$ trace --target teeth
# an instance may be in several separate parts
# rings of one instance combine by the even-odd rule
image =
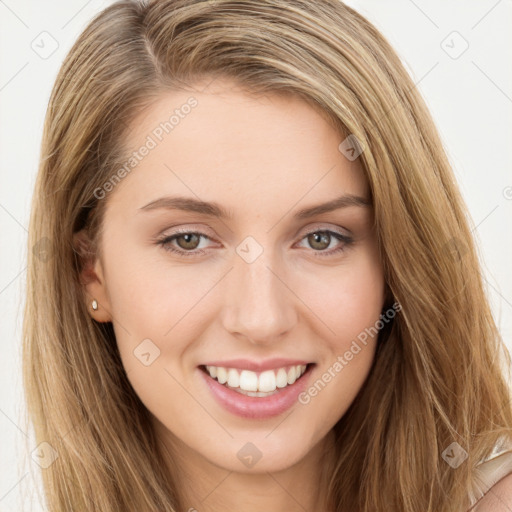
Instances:
[[[258,386],[258,390],[262,392],[268,392],[275,391],[276,387],[276,378],[275,374],[273,370],[269,370],[261,373],[259,379]]]
[[[296,379],[296,368],[297,367],[293,366],[289,369],[287,376],[287,383],[290,384],[294,383]]]
[[[213,367],[209,367],[212,368],[216,368],[218,382],[222,384],[226,383],[228,378],[226,369],[222,367],[217,367],[219,368]]]
[[[281,368],[280,368],[277,373],[276,378],[276,387],[280,388],[284,388],[288,385],[287,378],[287,373],[285,369]]]
[[[306,369],[306,365],[298,365],[289,367],[263,371],[259,375],[255,372],[247,370],[239,370],[232,368],[210,366],[206,366],[206,369],[212,378],[217,379],[219,383],[224,384],[231,388],[235,388],[244,394],[251,396],[266,396],[275,392],[277,388],[284,388],[289,385],[293,384],[296,380],[302,376]]]
[[[250,391],[254,392],[258,391],[258,377],[256,373],[247,370],[243,370],[240,375],[239,387],[246,391]],[[211,371],[210,374],[211,376]]]
[[[228,373],[228,377],[227,384],[230,387],[239,387],[240,377],[240,376],[237,370],[233,369],[229,369],[227,373]]]

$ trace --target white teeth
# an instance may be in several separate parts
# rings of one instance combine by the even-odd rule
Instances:
[[[222,384],[226,383],[228,378],[226,369],[222,367],[218,367],[216,368],[217,372],[217,378],[218,382]]]
[[[287,378],[287,373],[285,369],[284,368],[280,368],[277,373],[276,378],[276,386],[279,388],[283,388],[287,386],[288,385]]]
[[[229,369],[228,372],[228,378],[227,382],[228,386],[233,387],[239,387],[240,377],[238,371],[234,369]]]
[[[235,388],[239,391],[250,396],[266,396],[275,392],[277,388],[283,388],[294,383],[297,379],[303,375],[306,369],[306,365],[297,365],[287,368],[281,368],[274,370],[263,371],[259,375],[255,372],[247,370],[239,370],[232,368],[210,366],[206,366],[206,369],[212,378],[216,378],[220,384],[224,384],[231,388]]]
[[[259,377],[258,390],[262,392],[268,392],[275,391],[276,387],[276,378],[275,374],[273,370],[269,370],[261,373]]]
[[[292,384],[295,382],[297,373],[296,372],[296,368],[297,367],[293,366],[289,369],[287,376],[287,382],[288,384]]]
[[[256,373],[247,370],[243,370],[240,375],[239,387],[246,391],[250,391],[254,392],[258,391],[258,377]]]

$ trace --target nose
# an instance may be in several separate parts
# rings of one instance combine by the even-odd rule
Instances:
[[[289,288],[283,268],[268,251],[264,251],[255,262],[248,263],[235,254],[234,259],[234,268],[229,274],[224,291],[224,302],[221,315],[224,328],[234,336],[245,338],[253,344],[266,345],[271,344],[279,339],[293,328],[297,321],[297,311],[295,305],[296,298]]]

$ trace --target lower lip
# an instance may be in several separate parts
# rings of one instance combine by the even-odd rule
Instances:
[[[278,392],[272,395],[265,397],[251,397],[237,392],[221,384],[200,368],[199,371],[218,403],[228,411],[238,416],[254,419],[264,419],[274,417],[282,414],[293,406],[294,403],[298,401],[298,396],[306,387],[313,365],[312,364],[307,367],[306,371],[295,383],[284,388],[277,388]]]

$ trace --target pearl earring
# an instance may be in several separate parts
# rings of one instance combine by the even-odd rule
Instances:
[[[95,298],[92,302],[92,309],[95,311],[99,310],[98,309],[98,304]]]

